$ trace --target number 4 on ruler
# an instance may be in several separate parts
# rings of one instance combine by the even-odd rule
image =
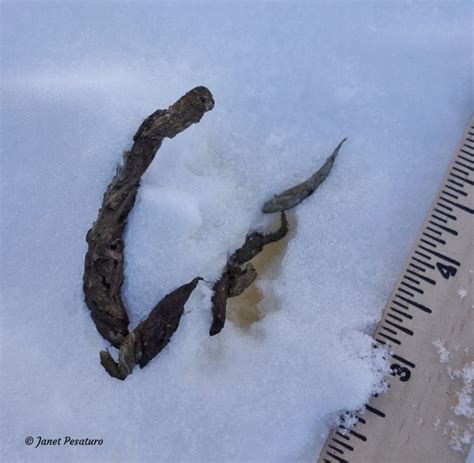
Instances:
[[[456,275],[457,271],[455,267],[441,263],[437,263],[436,266],[443,277],[443,278],[448,279],[452,276],[454,277]]]

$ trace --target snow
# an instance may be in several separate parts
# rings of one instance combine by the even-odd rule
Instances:
[[[454,372],[453,375],[462,379],[463,381],[463,386],[461,390],[456,393],[458,402],[454,409],[454,414],[464,416],[474,421],[474,408],[472,405],[472,398],[474,387],[474,362],[469,363],[471,364],[466,364],[462,370]]]
[[[467,429],[460,426],[453,421],[449,420],[444,430],[444,434],[449,436],[449,445],[452,450],[456,452],[464,452],[466,446],[471,445],[473,436],[471,432]]]
[[[448,363],[451,357],[451,354],[448,349],[444,346],[442,341],[440,340],[442,339],[437,339],[436,341],[432,342],[433,346],[436,348],[439,355],[439,359],[441,363]]]
[[[3,2],[2,7],[2,147],[1,298],[2,310],[1,449],[4,461],[313,461],[339,414],[362,406],[373,391],[381,389],[384,353],[372,348],[371,334],[472,109],[472,5],[468,2],[173,3]],[[169,346],[143,370],[136,370],[124,383],[109,378],[98,363],[98,352],[107,346],[95,330],[83,302],[82,277],[86,232],[95,218],[104,191],[142,118],[158,108],[165,108],[192,87],[202,84],[211,88],[217,105],[199,124],[165,143],[144,179],[126,234],[125,298],[134,324],[141,320],[163,295],[199,274],[209,282],[218,277],[228,254],[242,243],[248,230],[267,227],[272,220],[258,211],[270,196],[304,179],[316,169],[344,136],[348,138],[326,183],[295,211],[291,238],[277,270],[258,277],[266,316],[245,330],[229,321],[221,334],[210,339],[210,285],[201,283],[186,306],[185,315]],[[25,437],[103,439],[101,446],[27,447]]]
[[[453,361],[460,366],[460,370],[447,365],[446,371],[449,378],[453,383],[451,388],[454,392],[452,396],[454,400],[454,405],[450,407],[454,415],[450,415],[453,419],[446,420],[442,431],[443,435],[448,436],[448,445],[454,451],[466,454],[469,447],[473,443],[474,429],[474,409],[472,405],[472,401],[474,377],[474,362],[467,360],[469,357],[469,352],[467,348],[462,351],[460,346],[454,346],[455,357],[458,358],[453,359],[451,354],[440,339],[432,343],[437,348],[441,363],[448,363]],[[434,423],[434,430],[438,431],[441,421],[438,417]],[[454,421],[452,420],[456,417],[461,418]]]

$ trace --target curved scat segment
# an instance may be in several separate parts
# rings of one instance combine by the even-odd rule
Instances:
[[[228,295],[229,283],[229,267],[226,265],[221,277],[214,285],[213,289],[214,293],[212,297],[212,313],[213,319],[209,334],[211,337],[221,332],[225,324],[226,314],[226,307]]]
[[[226,317],[227,298],[234,297],[241,295],[255,280],[257,276],[257,272],[252,264],[249,262],[243,270],[239,265],[230,263],[226,265],[220,279],[214,284],[213,289],[214,293],[212,297],[212,309],[213,321],[209,333],[211,337],[217,334],[224,328]]]
[[[272,213],[287,210],[296,206],[313,193],[325,179],[326,179],[330,172],[341,147],[347,138],[344,138],[338,145],[333,152],[327,159],[319,170],[315,172],[312,176],[303,182],[275,196],[264,204],[262,208],[262,213]]]
[[[213,320],[209,334],[213,336],[221,332],[225,324],[227,300],[230,297],[235,297],[241,294],[254,282],[257,277],[257,273],[253,265],[249,262],[244,269],[240,267],[261,252],[266,245],[280,240],[284,238],[288,232],[289,229],[287,217],[282,210],[280,227],[275,231],[265,234],[259,232],[255,232],[248,234],[244,243],[229,259],[223,271],[220,279],[214,284],[213,289],[214,293],[211,301],[212,307]]]
[[[242,294],[255,280],[257,276],[257,273],[254,267],[251,263],[247,263],[244,269],[239,266],[235,266],[235,272],[230,273],[228,293],[228,297],[236,297]]]
[[[264,249],[262,248],[268,244],[278,241],[286,236],[288,232],[288,220],[283,210],[281,213],[281,225],[276,231],[265,234],[259,232],[255,232],[248,234],[244,243],[241,248],[234,252],[230,259],[230,262],[241,265],[249,261]]]
[[[130,334],[128,328],[129,320],[126,308],[121,296],[121,290],[123,282],[124,256],[124,246],[123,235],[127,222],[128,215],[134,205],[141,178],[149,167],[161,145],[164,138],[173,138],[193,124],[199,122],[205,113],[213,108],[214,102],[212,94],[207,88],[200,86],[189,91],[166,110],[157,110],[143,121],[133,138],[134,142],[131,150],[123,152],[123,165],[118,168],[115,176],[107,188],[96,220],[87,234],[86,239],[88,246],[84,264],[83,288],[87,307],[99,333],[115,347],[120,348]],[[107,365],[114,371],[109,355],[101,353],[101,361]]]

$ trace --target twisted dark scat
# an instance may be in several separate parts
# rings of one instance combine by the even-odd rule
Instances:
[[[244,243],[228,260],[220,278],[213,287],[212,308],[213,320],[210,332],[211,336],[218,334],[223,328],[225,324],[227,299],[239,295],[252,284],[258,274],[253,267],[246,272],[239,267],[250,260],[262,251],[265,245],[278,241],[286,236],[288,229],[288,222],[284,211],[295,207],[312,194],[324,181],[330,173],[340,149],[347,138],[344,138],[335,149],[318,171],[305,181],[276,195],[262,206],[262,212],[267,213],[281,212],[281,227],[273,233],[264,234],[257,232],[248,234]],[[231,281],[237,281],[237,284],[231,285]]]
[[[201,278],[197,277],[190,282],[178,288],[164,297],[155,307],[144,321],[139,324],[123,341],[119,350],[119,361],[115,361],[108,351],[101,351],[100,356],[102,365],[112,377],[123,380],[132,372],[136,364],[143,368],[167,345],[178,326],[184,311],[185,304]]]
[[[157,110],[143,121],[133,138],[134,142],[131,150],[123,152],[123,165],[119,167],[104,195],[97,219],[86,235],[88,249],[85,258],[83,285],[86,304],[99,333],[115,347],[121,348],[124,342],[128,343],[135,338],[128,330],[129,318],[121,296],[121,290],[123,282],[124,249],[123,234],[129,213],[134,205],[141,178],[153,160],[164,138],[172,138],[193,124],[199,122],[204,114],[213,108],[214,102],[211,92],[206,87],[196,87],[187,93],[166,110]],[[153,341],[148,338],[150,333],[157,333],[163,320],[154,314],[156,307],[142,324],[139,339],[146,338],[149,346],[153,346]],[[120,362],[122,372],[113,367],[113,360],[109,353],[104,351],[101,355],[101,363],[113,377],[128,375],[124,365],[129,365],[130,357]],[[145,364],[162,349],[155,347],[144,348],[140,356],[141,362]],[[176,315],[171,324],[174,328],[165,330],[162,335],[160,343],[165,345],[177,327],[180,316]],[[177,315],[182,308],[178,303],[176,310]],[[186,285],[177,289],[184,291]],[[123,357],[126,353],[121,349],[121,353]],[[171,311],[167,304],[166,310]]]
[[[287,210],[296,206],[309,196],[322,184],[329,174],[341,147],[346,140],[345,137],[338,145],[330,156],[326,160],[319,170],[315,172],[312,176],[303,182],[276,195],[262,206],[262,212],[267,213],[272,213]]]
[[[242,247],[235,251],[233,255],[229,258],[220,278],[213,286],[214,294],[211,301],[212,307],[213,321],[210,330],[210,336],[218,334],[223,328],[225,324],[226,314],[227,299],[241,294],[253,283],[258,274],[252,264],[247,264],[244,270],[240,266],[246,263],[262,251],[265,245],[278,241],[286,236],[288,232],[288,222],[285,213],[281,211],[281,224],[278,230],[267,234],[263,234],[259,232],[255,232],[248,234]]]
[[[99,333],[120,351],[117,363],[108,350],[100,352],[100,363],[112,377],[123,380],[131,373],[138,363],[142,369],[164,348],[178,327],[185,304],[201,278],[196,278],[165,296],[132,332],[128,332],[129,318],[120,294],[123,281],[124,243],[122,238],[128,215],[134,204],[141,178],[153,160],[164,139],[173,137],[201,119],[204,113],[212,109],[214,105],[212,94],[204,87],[195,87],[166,110],[158,110],[145,119],[133,137],[134,143],[131,150],[123,152],[123,165],[118,168],[115,176],[105,192],[97,220],[87,234],[88,251],[86,255],[83,282],[86,304]],[[250,260],[263,250],[266,245],[280,240],[288,234],[288,222],[284,211],[298,204],[314,192],[329,175],[344,138],[320,169],[304,182],[281,193],[265,203],[262,209],[264,213],[281,212],[281,225],[276,231],[265,234],[258,232],[249,233],[243,245],[230,256],[220,278],[213,286],[212,307],[213,321],[210,330],[211,336],[219,333],[225,325],[227,299],[242,294],[255,280],[257,273]],[[247,262],[245,268],[240,267]]]

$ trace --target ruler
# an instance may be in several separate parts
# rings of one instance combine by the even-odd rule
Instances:
[[[340,426],[331,432],[320,454],[318,463],[460,463],[465,460],[467,449],[455,451],[457,440],[469,426],[467,418],[455,414],[453,409],[458,401],[457,394],[463,383],[452,374],[474,359],[474,312],[473,301],[474,253],[474,119],[473,115],[454,154],[444,178],[415,241],[373,336],[376,344],[390,348],[391,373],[385,378],[390,387],[385,393],[373,396],[364,409],[354,415],[356,424],[349,429]]]

